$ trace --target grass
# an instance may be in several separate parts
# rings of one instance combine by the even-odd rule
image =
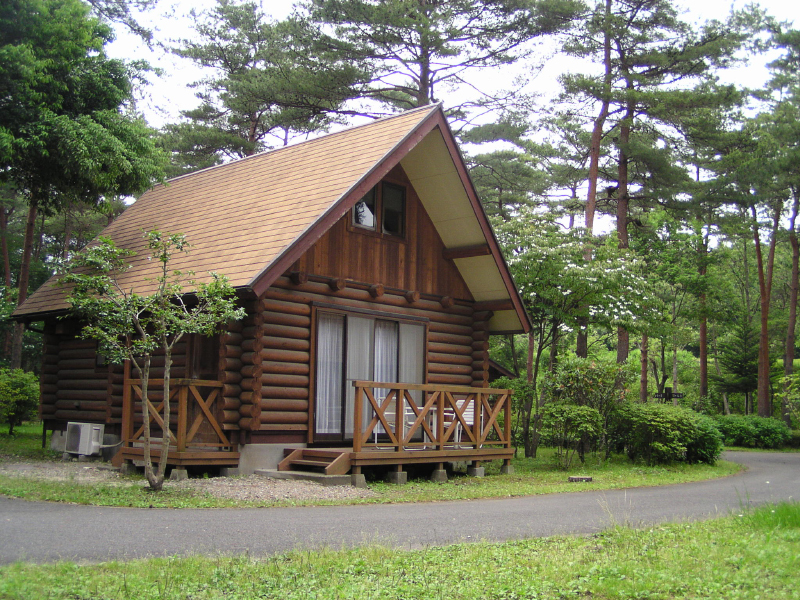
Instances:
[[[540,449],[538,459],[514,459],[514,475],[499,475],[500,462],[486,464],[486,477],[479,479],[456,474],[446,483],[435,483],[423,478],[411,478],[407,485],[399,486],[373,481],[369,486],[375,497],[337,500],[289,499],[274,501],[246,502],[223,499],[193,490],[178,488],[167,482],[162,492],[154,493],[148,490],[142,477],[129,477],[113,483],[88,485],[74,481],[49,481],[17,476],[0,475],[0,494],[23,499],[107,506],[173,508],[211,508],[383,503],[418,502],[510,497],[587,490],[603,490],[647,486],[656,486],[710,479],[734,474],[740,470],[739,465],[721,460],[715,466],[677,464],[655,467],[633,464],[623,456],[614,456],[607,461],[588,455],[586,465],[579,465],[566,472],[557,468],[552,449]],[[44,453],[40,447],[41,426],[25,425],[12,440],[0,434],[0,455],[24,458],[51,458],[54,453]],[[568,475],[588,475],[594,478],[592,483],[567,483]]]
[[[28,422],[15,427],[13,435],[9,437],[6,424],[0,430],[0,460],[18,459],[45,460],[54,459],[61,454],[41,447],[42,431],[42,422]]]
[[[560,599],[694,599],[701,598],[798,600],[797,565],[800,558],[800,504],[780,504],[725,518],[703,522],[665,525],[639,530],[620,526],[590,537],[555,537],[506,543],[482,542],[406,551],[377,546],[347,550],[298,550],[270,557],[210,557],[166,558],[85,565],[66,563],[39,566],[21,563],[0,568],[0,598],[18,600],[31,598],[66,599],[230,599],[434,599],[471,600]]]

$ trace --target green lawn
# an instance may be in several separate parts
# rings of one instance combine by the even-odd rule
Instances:
[[[124,478],[120,484],[86,484],[70,481],[44,481],[15,476],[0,475],[0,494],[27,499],[111,506],[180,508],[184,507],[213,508],[236,506],[276,506],[414,502],[506,497],[585,490],[599,490],[664,485],[722,477],[739,472],[740,466],[721,460],[714,466],[677,464],[653,467],[634,464],[622,456],[613,456],[608,461],[589,455],[585,465],[577,465],[567,472],[557,468],[552,449],[541,449],[536,459],[514,459],[514,475],[499,475],[500,462],[486,464],[487,476],[479,479],[456,474],[446,483],[435,483],[422,478],[412,478],[407,485],[399,486],[373,481],[369,485],[375,497],[326,501],[289,499],[277,501],[246,502],[221,499],[206,494],[178,488],[167,481],[163,492],[156,493],[149,492],[142,477]],[[0,454],[37,458],[47,456],[40,448],[40,430],[26,424],[14,441],[0,436]],[[593,483],[567,483],[568,475],[588,475],[593,477]]]
[[[507,543],[476,543],[404,551],[375,546],[350,550],[295,551],[272,557],[212,557],[168,558],[87,565],[68,563],[40,566],[22,563],[0,568],[0,599],[158,599],[162,600],[261,599],[395,599],[504,600],[527,599],[707,599],[799,599],[797,566],[800,561],[800,504],[781,504],[730,517],[693,524],[671,524],[640,530],[620,527],[589,537],[556,537]]]

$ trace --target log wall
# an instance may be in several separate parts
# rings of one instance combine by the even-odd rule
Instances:
[[[342,288],[334,278],[310,275],[300,277],[289,274],[277,280],[265,294],[263,301],[262,375],[261,422],[259,430],[263,433],[281,434],[306,432],[314,425],[310,410],[313,373],[312,305],[317,304],[332,305],[343,310],[351,309],[383,313],[388,318],[416,317],[428,320],[428,336],[426,354],[428,371],[426,384],[487,386],[488,350],[487,322],[492,314],[484,312],[473,315],[472,303],[433,295],[410,295],[408,291],[385,287],[377,294],[374,285],[346,281]]]
[[[109,364],[98,367],[96,341],[79,339],[76,335],[77,325],[68,321],[52,320],[45,323],[43,359],[40,389],[40,414],[42,419],[48,421],[48,427],[62,428],[69,421],[102,423],[112,426],[112,432],[121,423],[124,370],[122,365]],[[185,342],[178,342],[173,351],[172,377],[181,378],[186,376],[188,346]],[[151,378],[163,378],[165,364],[163,355],[157,355],[151,360]],[[151,397],[158,400],[164,395],[153,393]],[[173,402],[172,408],[177,410],[177,403]],[[138,377],[138,373],[132,372],[133,377]]]

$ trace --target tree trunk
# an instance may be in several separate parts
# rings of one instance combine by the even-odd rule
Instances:
[[[648,337],[647,333],[643,333],[640,348],[641,357],[640,358],[640,391],[639,398],[640,402],[645,403],[647,402],[648,392]]]
[[[635,105],[630,96],[626,104],[626,113],[620,124],[619,130],[618,163],[618,178],[616,221],[616,229],[619,249],[629,249],[628,219],[629,209],[629,157],[627,153],[627,147],[630,141],[630,135],[635,112]],[[622,363],[626,361],[629,353],[629,333],[624,327],[618,326],[617,331],[617,363]],[[633,90],[633,84],[625,67],[625,76],[629,95]],[[619,49],[620,56],[624,58],[624,51]]]
[[[725,415],[731,415],[727,392],[722,391],[723,405],[723,410]],[[718,377],[722,376],[721,370],[719,364],[715,341],[713,346],[715,370]]]
[[[23,247],[23,251],[18,282],[18,299],[17,306],[21,305],[27,297],[27,289],[29,284],[30,268],[33,252],[35,228],[39,199],[36,191],[32,190],[26,223]],[[25,327],[23,323],[15,322],[14,329],[10,367],[15,370],[22,367],[22,351],[23,335]]]
[[[760,302],[760,324],[758,370],[757,407],[758,415],[762,417],[771,417],[769,369],[769,336],[768,323],[771,298],[772,280],[777,234],[780,218],[781,208],[779,204],[774,209],[771,237],[766,265],[764,262],[760,239],[759,227],[755,205],[751,207],[751,211],[753,219],[753,228],[758,270]]]
[[[782,402],[782,417],[787,426],[791,427],[791,420],[789,394],[790,381],[793,374],[793,363],[795,355],[795,336],[797,313],[799,275],[800,249],[795,226],[800,204],[800,195],[797,190],[793,189],[793,203],[789,226],[789,239],[792,251],[792,263],[790,287],[789,313],[784,358],[784,365],[785,387]]]
[[[699,258],[698,273],[701,279],[702,290],[699,296],[700,319],[699,320],[699,358],[700,362],[699,369],[700,371],[699,394],[702,399],[708,397],[708,331],[707,308],[707,296],[705,290],[705,286],[707,274],[707,252],[708,250],[707,241],[704,237],[698,248]]]
[[[611,57],[611,16],[612,0],[605,0],[603,41],[604,57],[603,61],[604,69],[603,91],[600,110],[594,122],[590,141],[587,201],[585,209],[585,222],[586,236],[593,236],[593,226],[596,209],[596,201],[599,172],[600,149],[604,126],[609,113],[611,98],[612,72]],[[576,355],[581,358],[588,358],[588,317],[583,317],[578,320],[578,326],[576,346]],[[592,259],[591,245],[587,244],[584,258],[588,261]]]

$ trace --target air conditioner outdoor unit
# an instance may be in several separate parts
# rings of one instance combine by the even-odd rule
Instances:
[[[104,425],[100,424],[68,422],[67,427],[65,449],[67,453],[83,455],[91,455],[100,453],[103,441],[104,431]]]

